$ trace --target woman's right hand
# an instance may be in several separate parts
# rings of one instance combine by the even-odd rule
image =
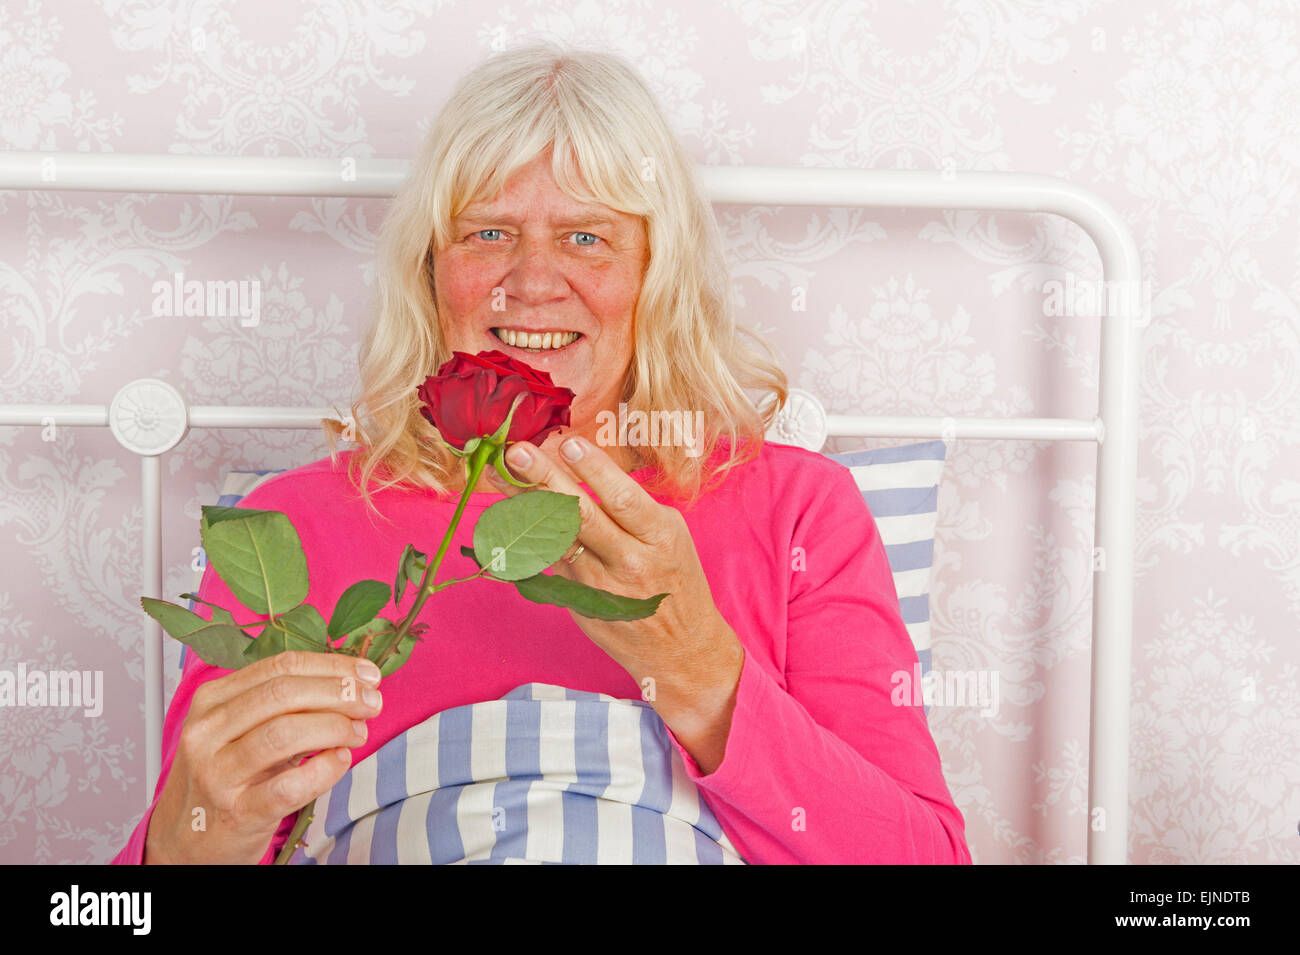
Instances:
[[[366,738],[365,720],[378,715],[383,703],[376,688],[381,674],[371,662],[342,654],[287,650],[200,685],[194,693],[163,790],[150,818],[143,864],[257,864],[263,858],[282,820],[332,788],[351,767],[350,748],[362,745]],[[316,755],[299,763],[298,758],[315,751]]]

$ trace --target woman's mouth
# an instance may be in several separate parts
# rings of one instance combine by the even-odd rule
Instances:
[[[509,346],[532,353],[555,352],[561,351],[584,337],[578,331],[559,331],[533,332],[503,328],[490,328],[491,333],[500,341]]]

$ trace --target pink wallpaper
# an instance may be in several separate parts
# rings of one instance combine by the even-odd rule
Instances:
[[[1132,715],[1130,859],[1140,863],[1300,862],[1300,702],[1296,622],[1300,607],[1300,372],[1296,210],[1300,135],[1296,2],[785,2],[651,3],[621,0],[492,4],[431,0],[226,4],[202,0],[32,0],[0,6],[0,150],[409,158],[456,78],[485,55],[538,36],[621,53],[646,76],[700,164],[1016,170],[1059,175],[1096,190],[1120,210],[1137,239],[1153,297],[1142,362],[1138,546]],[[349,400],[372,287],[374,240],[385,202],[0,191],[0,402],[107,402],[126,380],[151,375],[174,383],[194,403],[326,405]],[[817,393],[832,412],[1090,417],[1095,412],[1098,320],[1045,308],[1045,282],[1097,279],[1096,253],[1082,231],[1047,216],[717,206],[743,318],[779,348],[792,383]],[[995,714],[958,706],[932,708],[929,719],[976,863],[1074,863],[1084,861],[1094,451],[1085,445],[957,440],[941,488],[932,618],[935,668],[997,672],[1001,699]],[[102,713],[39,706],[0,708],[0,862],[105,862],[121,847],[144,806],[138,464],[105,430],[0,428],[0,667],[102,671]],[[313,436],[195,431],[165,460],[167,593],[189,590],[198,516],[229,467],[291,467],[323,455]],[[202,280],[260,280],[260,320],[155,313],[152,283],[180,274]]]

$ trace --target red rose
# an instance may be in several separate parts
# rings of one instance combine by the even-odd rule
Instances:
[[[459,351],[418,389],[421,414],[436,428],[447,443],[461,451],[471,439],[493,435],[503,424],[516,397],[525,395],[514,414],[506,442],[526,440],[538,445],[552,432],[570,424],[570,405],[575,395],[571,390],[554,385],[550,375],[497,351],[488,351],[472,355]]]

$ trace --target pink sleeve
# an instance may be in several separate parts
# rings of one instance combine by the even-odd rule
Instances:
[[[806,569],[791,571],[791,590],[785,627],[786,672],[774,672],[749,650],[768,635],[737,634],[747,647],[723,762],[708,776],[670,732],[691,779],[697,784],[742,857],[751,863],[971,863],[962,816],[950,796],[922,705],[893,705],[894,674],[913,674],[918,658],[902,620],[886,552],[874,522],[847,468],[839,470],[826,495],[798,521],[791,545],[804,547]]]
[[[204,663],[194,652],[187,651],[182,677],[165,717],[162,732],[162,759],[160,776],[156,785],[153,800],[122,850],[109,864],[115,865],[142,865],[151,816],[165,785],[176,751],[180,734],[195,692],[201,684],[234,672]],[[209,565],[203,577],[198,595],[235,612],[236,619],[246,619],[252,616],[229,592]],[[259,864],[270,864],[292,828],[294,815],[282,821],[270,846]],[[211,609],[199,603],[194,610],[205,619],[211,619]],[[167,598],[178,604],[184,602],[174,598]]]

